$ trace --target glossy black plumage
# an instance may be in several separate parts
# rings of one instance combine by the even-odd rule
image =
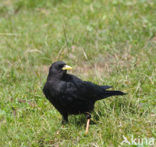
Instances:
[[[58,62],[53,63],[49,69],[49,73],[47,79],[47,80],[43,89],[43,93],[44,93],[46,97],[61,114],[63,117],[63,121],[68,121],[68,115],[71,114],[77,114],[90,112],[94,109],[94,105],[96,101],[102,99],[115,95],[124,95],[124,93],[120,91],[108,91],[107,89],[111,88],[111,86],[100,86],[87,81],[83,81],[77,77],[73,75],[69,74],[67,74],[67,71],[61,69],[66,65],[65,63],[61,61],[56,61]]]

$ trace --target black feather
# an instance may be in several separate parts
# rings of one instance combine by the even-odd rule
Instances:
[[[71,114],[78,114],[82,113],[91,112],[94,108],[95,101],[112,96],[118,95],[122,95],[126,94],[120,91],[109,91],[105,90],[108,89],[112,87],[113,86],[100,86],[87,81],[83,81],[77,77],[73,75],[67,74],[67,71],[62,70],[62,67],[66,65],[64,62],[60,61],[52,64],[49,70],[49,75],[48,73],[47,81],[43,89],[43,92],[48,100],[53,104],[56,109],[60,112],[63,117],[63,120],[68,121],[68,115]]]

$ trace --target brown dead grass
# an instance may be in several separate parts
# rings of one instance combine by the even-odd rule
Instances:
[[[106,77],[110,75],[115,70],[120,70],[124,68],[130,68],[132,63],[134,59],[130,52],[130,49],[125,49],[124,51],[117,53],[111,54],[113,55],[108,54],[108,53],[104,55],[104,56],[100,54],[100,55],[95,58],[95,62],[93,63],[91,63],[87,61],[79,61],[78,57],[74,54],[76,48],[75,45],[72,49],[71,53],[69,54],[69,58],[70,58],[74,61],[76,65],[74,67],[72,71],[69,71],[72,73],[76,75],[83,75],[83,77],[95,76],[99,78],[100,79],[102,79],[103,76]],[[45,74],[46,73],[47,75],[50,65],[42,65],[38,70],[43,73]],[[87,57],[86,53],[83,52],[85,51],[79,48],[79,51],[82,53],[77,53],[77,54],[85,56],[86,59]]]
[[[100,79],[103,76],[108,76],[115,70],[120,70],[124,68],[131,68],[131,66],[133,62],[134,58],[131,54],[129,48],[128,50],[124,50],[121,54],[121,52],[113,54],[114,55],[107,54],[103,56],[104,55],[100,55],[96,58],[94,63],[83,62],[79,65],[73,70],[73,73],[77,73],[82,74],[85,76],[94,75],[98,76]]]

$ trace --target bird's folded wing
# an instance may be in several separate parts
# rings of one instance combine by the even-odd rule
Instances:
[[[101,95],[105,90],[106,89],[111,87],[107,87],[99,86],[90,82],[84,81],[82,81],[80,82],[75,83],[71,82],[66,82],[66,88],[65,88],[63,93],[65,94],[63,95],[70,96],[74,99],[87,100],[93,100]]]

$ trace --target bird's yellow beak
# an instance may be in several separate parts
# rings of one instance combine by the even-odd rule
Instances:
[[[64,70],[71,70],[73,68],[71,66],[67,65],[66,65],[61,69]]]

